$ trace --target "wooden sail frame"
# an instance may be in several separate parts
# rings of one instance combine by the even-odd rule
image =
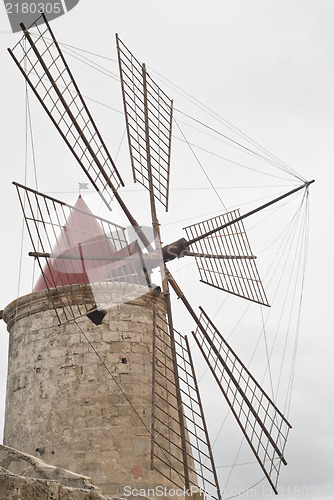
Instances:
[[[173,102],[148,74],[145,64],[140,63],[116,34],[117,49],[127,130],[130,155],[134,179],[148,189],[152,189],[155,198],[168,210],[171,151]]]
[[[172,338],[169,334],[169,326],[165,318],[157,317],[154,321],[153,356],[153,390],[151,446],[151,463],[153,468],[163,475],[160,465],[170,466],[172,474],[169,478],[176,487],[181,488],[188,483],[187,488],[195,487],[208,494],[215,500],[222,499],[211,446],[188,339],[174,329]],[[180,417],[177,394],[178,390],[181,394],[182,414],[184,421],[184,436],[182,435],[179,417]],[[183,465],[182,455],[185,451],[187,461],[187,478],[179,472]],[[170,456],[170,465],[166,461],[166,456]],[[178,389],[175,385],[178,380]],[[169,354],[174,353],[175,357]],[[185,450],[181,448],[185,445]]]
[[[277,494],[277,485],[281,464],[287,465],[284,455],[285,447],[291,425],[226,341],[202,308],[200,308],[201,314],[196,330],[193,334],[197,344],[205,359],[215,379],[242,431],[256,458],[275,493]]]
[[[55,126],[74,155],[91,182],[109,208],[115,193],[119,187],[124,185],[122,179],[93,118],[84,100],[68,65],[44,14],[42,14],[39,19],[28,28],[21,24],[24,35],[10,52],[12,57]],[[42,23],[38,24],[40,18]]]
[[[185,228],[188,241],[198,238],[190,247],[190,251],[194,251],[195,260],[200,274],[200,281],[207,284],[232,294],[263,305],[270,306],[263,287],[251,249],[242,219],[233,222],[240,217],[240,210],[235,210],[192,225]],[[227,227],[219,230],[208,236],[204,236],[207,232],[225,225],[229,223]]]

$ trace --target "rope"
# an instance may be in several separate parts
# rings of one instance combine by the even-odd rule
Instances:
[[[265,475],[263,478],[248,488],[237,494],[226,498],[225,500],[232,500],[234,498],[238,497],[238,496],[246,494],[246,493],[254,488],[266,479]]]
[[[288,180],[284,177],[279,176],[272,174],[268,172],[264,172],[255,168],[246,165],[230,159],[230,158],[225,157],[211,151],[202,147],[189,142],[185,139],[182,139],[177,137],[173,135],[173,138],[182,142],[186,142],[189,147],[191,146],[196,148],[209,154],[225,161],[232,164],[246,169],[252,171],[268,176],[282,180]]]
[[[284,348],[278,382],[276,397],[277,398],[284,366],[289,333],[291,328],[292,314],[294,310],[294,305],[296,293],[296,287],[298,280],[298,272],[297,274],[294,289],[292,300],[289,299],[290,307],[289,321],[287,327]],[[296,213],[294,224],[291,225],[286,244],[282,251],[281,257],[277,263],[276,270],[278,269],[289,242],[290,240],[290,246],[288,252],[292,252],[292,246],[294,242],[294,238],[293,238],[301,213],[302,203]],[[275,335],[274,341],[271,352],[272,353],[278,336],[279,330],[289,297],[286,291],[282,308]],[[291,289],[291,284],[296,263],[299,262],[299,254],[297,250],[293,251],[294,257],[290,274],[287,285],[287,290]],[[274,298],[276,298],[279,289],[287,266],[287,261],[286,261],[281,272],[280,279],[277,286]],[[298,250],[300,238],[298,238],[297,245]]]
[[[293,224],[290,223],[288,227],[289,232],[287,231],[280,246],[275,255],[273,259],[272,263],[263,279],[265,280],[269,274],[273,265],[276,261],[276,265],[272,273],[271,277],[267,280],[269,285],[272,281],[283,259],[283,257],[286,252],[289,243],[290,241],[290,246],[288,252],[291,252],[292,247],[293,243],[293,239],[294,231],[297,225],[302,205],[301,203],[296,212],[293,220]],[[282,282],[288,262],[285,261],[282,271],[280,273],[280,277],[277,284],[275,292],[273,297],[273,301],[275,301],[278,292],[281,287]],[[285,299],[282,307],[280,319],[278,325],[275,336],[273,345],[271,350],[270,359],[273,352],[274,347],[278,334],[280,323],[282,318],[285,311],[285,307],[287,300],[287,294],[285,294]],[[250,364],[255,354],[259,344],[261,336],[260,334],[255,348],[249,363]],[[266,322],[267,322],[271,313],[271,310],[269,310],[267,316]],[[288,288],[290,287],[291,277],[291,273],[290,276],[287,287]],[[267,368],[266,370],[261,383],[263,383],[266,374]],[[278,256],[281,251],[281,257]],[[293,311],[293,305],[290,310]],[[288,326],[287,332],[289,332],[289,328]],[[295,251],[293,255],[296,255]],[[277,393],[276,398],[277,400]]]
[[[273,260],[273,261],[277,261],[277,264],[271,278],[270,278],[269,282],[270,284],[275,275],[281,263],[290,241],[290,246],[288,252],[290,252],[292,248],[294,230],[297,225],[299,218],[301,207],[301,205],[296,212],[295,217],[294,224],[289,224],[287,229],[286,234]],[[270,358],[272,356],[275,344],[278,337],[279,330],[285,309],[286,304],[288,296],[286,293],[283,303],[279,320],[277,326],[273,344],[271,349]],[[285,261],[283,268],[280,274],[280,278],[277,285],[275,293],[273,297],[273,301],[275,301],[279,289],[280,289],[283,278],[287,265],[287,261]],[[291,273],[290,275],[287,287],[288,288],[290,287],[291,279]],[[266,275],[266,276],[270,273],[271,265]],[[279,375],[278,384],[278,388],[280,384],[280,377]],[[277,256],[281,250],[281,256],[279,257]],[[270,313],[268,313],[267,319],[268,321]],[[287,328],[287,335],[289,331],[289,328]],[[278,393],[276,393],[276,400],[278,396]],[[285,245],[283,246],[285,239],[286,239]]]
[[[222,123],[235,133],[267,155],[266,157],[262,155],[239,142],[224,134],[194,117],[176,108],[175,110],[204,127],[223,137],[233,145],[270,164],[275,168],[277,168],[293,176],[301,181],[305,182],[305,179],[296,173],[292,168],[288,166],[267,150],[239,129],[184,90],[161,75],[157,71],[151,70],[157,75],[164,80],[170,83],[174,89],[179,89],[184,98],[186,96],[190,101],[201,109],[205,111],[212,117]],[[63,52],[67,54],[97,71],[119,82],[119,76],[103,66],[80,54],[77,51],[92,55],[114,63],[118,62],[114,59],[100,55],[93,52],[78,48],[71,45],[59,42],[59,45],[63,47]],[[33,34],[31,36],[37,36]]]
[[[177,89],[181,91],[181,95],[204,111],[208,113],[209,115],[225,125],[225,126],[239,135],[249,142],[257,147],[280,164],[284,170],[288,172],[292,175],[297,178],[301,181],[305,182],[305,179],[298,174],[266,149],[243,132],[210,108],[197,99],[177,85],[172,82],[157,72],[152,69],[150,70],[160,77],[160,81],[162,79],[172,85],[172,88]]]
[[[17,296],[18,297],[20,296],[20,292],[22,272],[23,250],[24,239],[25,229],[25,220],[23,214],[22,216],[21,236],[20,243],[20,249],[19,260],[18,273]],[[24,160],[24,182],[26,183],[27,176],[28,154],[28,116],[27,105],[25,111],[25,137]],[[23,365],[24,372],[27,368],[27,363],[28,353],[26,348],[25,353]],[[18,307],[19,305],[17,300],[15,311],[15,321],[17,321],[18,313]],[[28,87],[27,82],[25,85],[25,97],[27,103]],[[20,391],[21,404],[24,405],[23,391]],[[26,200],[24,197],[23,203],[25,207]],[[25,339],[28,335],[28,332],[25,332]]]
[[[215,129],[207,125],[201,121],[180,110],[175,110],[190,119],[213,131],[220,136],[223,137],[237,148],[241,149],[270,164],[275,168],[278,168],[291,175],[293,175],[300,180],[306,181],[284,164],[273,155],[252,140],[231,124],[218,115],[217,116],[226,124],[228,124],[230,129],[235,131],[249,142],[255,145],[265,152],[270,158],[263,156]],[[119,77],[114,73],[84,56],[79,57],[75,50],[80,50],[78,47],[73,50],[73,46],[67,44],[61,43],[59,44],[69,50],[63,50],[63,52],[73,57],[79,61],[115,80],[119,82]],[[250,167],[220,156],[199,146],[193,145],[192,146],[205,151],[208,153],[221,158],[231,163],[241,167],[261,173],[261,174],[286,180],[285,178],[279,177],[269,173]],[[103,106],[118,112],[121,112],[113,108],[92,98],[86,97],[86,98]],[[212,111],[194,98],[191,98],[197,103],[198,103],[206,109],[210,111],[210,114],[217,115]],[[113,62],[117,62],[113,59],[102,56],[105,59]],[[97,56],[94,52],[82,51],[92,55]],[[190,148],[190,143],[185,139],[185,141]],[[196,160],[200,163],[197,157],[193,151]],[[186,91],[181,91],[187,95],[188,95]],[[202,170],[204,171],[203,167],[201,166]],[[180,138],[175,139],[182,140]]]
[[[286,333],[284,346],[282,359],[277,385],[276,397],[277,399],[280,387],[284,364],[285,362],[286,352],[288,343],[288,339],[290,331],[291,322],[291,318],[293,307],[294,300],[292,300],[291,305],[290,312],[290,316],[288,325],[286,329]],[[276,332],[272,349],[273,350],[276,342],[283,317],[288,299],[288,293],[285,293],[284,300],[280,316],[277,326]],[[288,251],[290,252],[292,248],[294,231],[300,218],[301,210],[299,210],[296,219],[295,224],[291,228],[289,237],[289,241],[291,239],[290,247]],[[293,275],[293,269],[296,263],[297,259],[298,252],[295,252],[295,256],[289,278],[286,288],[288,291],[290,288]],[[284,264],[282,275],[282,277],[285,271],[287,263]],[[285,247],[283,250],[281,260],[285,252]],[[281,279],[277,288],[276,294],[281,281]]]
[[[299,220],[298,214],[300,214],[305,196],[305,192],[303,198],[297,209],[292,221],[288,225],[286,229],[281,232],[280,236],[283,236],[283,241],[273,261],[275,262],[278,254],[283,247],[280,258],[276,266],[277,271],[288,244],[290,243],[290,250],[293,243],[292,235],[294,234],[294,230]],[[267,365],[261,384],[262,384],[268,368],[270,372],[270,383],[274,401],[278,397],[274,398],[274,391],[272,374],[270,368],[270,361],[273,351],[274,343],[269,355],[268,344],[265,327],[266,322],[264,320],[262,306],[261,308],[262,324],[263,326],[252,354],[247,366],[250,366],[260,343],[262,336],[262,332],[264,333],[267,358]],[[251,304],[249,302],[244,311],[228,337],[228,340],[234,334],[243,317],[249,309]],[[213,442],[212,448],[214,446],[226,422],[229,412],[228,412],[221,425]],[[285,266],[281,274],[275,295],[276,296],[277,291],[280,287],[284,272]],[[200,380],[204,377],[208,370],[208,366],[199,379]],[[275,273],[273,273],[268,283],[269,285],[274,277]],[[265,278],[269,274],[271,267],[267,271]],[[218,313],[223,304],[222,303],[215,315]],[[292,302],[291,310],[295,309]],[[234,465],[235,467],[239,452],[238,453]],[[286,234],[289,234],[286,242]],[[279,238],[279,237],[274,240],[275,243]],[[269,311],[267,319],[267,322],[270,312]],[[230,475],[232,474],[233,470],[232,468]],[[225,303],[227,299],[222,302]]]
[[[301,313],[304,293],[305,280],[308,249],[309,220],[309,205],[308,201],[309,193],[307,189],[306,200],[306,206],[304,228],[304,259],[302,267],[302,272],[301,291],[299,301],[298,315],[297,319],[296,334],[294,349],[293,358],[293,362],[291,367],[290,378],[290,395],[287,401],[286,407],[288,416],[289,415],[291,406],[291,399],[295,373],[298,344],[300,332]]]
[[[94,69],[119,82],[120,80],[118,76],[114,73],[103,66],[96,63],[90,59],[82,55],[79,55],[74,51],[79,49],[70,45],[58,42],[59,46],[63,47],[62,52],[68,55]],[[98,56],[98,54],[84,50],[81,51],[113,62],[117,62],[115,60],[102,56]],[[30,35],[34,38],[38,39],[40,36],[30,31]],[[43,36],[43,39],[49,41],[54,42],[51,38]]]
[[[69,52],[68,51],[63,49],[63,51],[62,52],[85,64],[86,66],[90,67],[99,72],[113,79],[118,82],[120,81],[119,77],[115,74],[107,69],[91,61],[91,65],[83,59],[89,60],[81,55],[82,59],[73,53]]]
[[[177,121],[174,119],[175,122],[179,130],[188,146],[204,174],[215,193],[223,207],[227,212],[227,209],[224,203],[219,194],[205,170],[199,159],[193,149],[191,145],[186,138]]]
[[[233,139],[225,134],[199,120],[188,114],[174,107],[175,111],[176,111],[199,124],[204,127],[214,132],[221,137],[227,140],[222,142],[234,147],[239,150],[241,150],[255,156],[256,158],[284,171],[290,173],[287,169],[283,168],[277,161],[273,161],[273,159],[266,157],[247,147],[241,143]],[[199,131],[199,129],[192,127],[192,128]],[[208,133],[210,137],[214,137]]]
[[[263,310],[263,306],[261,305],[260,307],[262,324],[262,328],[266,353],[267,361],[267,363],[266,372],[268,369],[269,373],[270,385],[272,393],[272,398],[275,403],[272,373],[270,363],[270,359],[268,347],[268,343],[266,329],[266,325],[264,319]]]
[[[78,50],[78,51],[92,55],[99,58],[107,60],[113,62],[117,62],[116,60],[91,51],[86,50],[72,45],[57,41],[60,46],[66,47],[70,49]],[[46,40],[53,41],[51,38],[45,37],[44,37]],[[31,36],[35,36],[34,33],[31,32],[30,34]]]
[[[30,133],[30,142],[32,155],[33,169],[34,173],[35,187],[38,191],[38,181],[37,170],[36,157],[34,141],[33,132],[31,112],[30,104],[28,86],[26,81],[26,110],[28,118],[26,125],[27,129],[26,133],[28,137],[28,126]],[[35,278],[36,266],[36,262],[34,258],[33,265],[31,289],[32,291],[33,287]],[[39,247],[39,240],[38,242],[38,249]]]
[[[28,156],[28,123],[29,119],[28,114],[28,104],[27,106],[28,98],[28,85],[25,81],[25,98],[26,102],[25,117],[25,135],[24,158],[24,184],[26,184],[27,180]],[[22,271],[23,251],[25,221],[24,216],[22,216],[21,238],[20,243],[20,251],[18,271],[17,297],[19,297],[20,291]],[[16,308],[15,318],[17,318],[18,308],[18,302]],[[23,202],[25,207],[26,198]],[[26,39],[25,42],[26,45]]]

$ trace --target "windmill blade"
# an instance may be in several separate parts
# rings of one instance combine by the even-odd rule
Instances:
[[[10,52],[17,65],[50,118],[93,185],[109,208],[114,195],[118,188],[124,184],[83,98],[44,14],[39,18],[27,29],[21,24],[24,35]],[[44,23],[38,24],[42,17]]]
[[[242,431],[275,493],[277,493],[277,485],[281,464],[286,465],[284,451],[289,431],[291,426],[283,415],[250,373],[225,340],[201,307],[201,314],[194,337],[211,371],[227,401]]]
[[[194,254],[202,282],[230,293],[269,307],[269,305],[250,246],[243,222],[240,218],[240,210],[235,210],[184,228],[190,243],[190,252],[185,252],[185,255]],[[229,226],[216,230],[226,224]],[[206,234],[212,231],[211,235]]]
[[[187,338],[174,330],[171,337],[169,333],[169,326],[164,318],[155,313],[154,319],[153,356],[152,424],[151,461],[151,467],[163,475],[167,465],[170,470],[169,480],[176,486],[183,489],[184,485],[188,483],[188,488],[197,487],[213,498],[219,500],[221,496],[211,447],[191,355]],[[185,460],[187,464],[187,479],[182,471]],[[178,391],[181,395],[181,403],[180,408],[177,396]]]
[[[99,324],[104,317],[106,308],[131,300],[148,292],[150,284],[140,247],[136,242],[128,244],[124,228],[100,217],[93,215],[79,196],[76,206],[72,206],[17,183],[13,183],[16,187],[34,252],[30,253],[37,259],[42,274],[35,286],[34,293],[46,289],[60,324],[65,323],[86,314],[94,323]]]
[[[148,74],[145,66],[139,62],[116,35],[117,46],[123,97],[130,153],[134,179],[153,192],[154,197],[161,202],[167,211],[168,207],[171,143],[172,119],[173,103]]]
[[[159,200],[168,210],[168,198],[171,138],[172,103],[149,76],[146,71],[146,67],[138,62],[117,36],[117,45],[124,104],[130,152],[134,178],[149,190],[150,196],[151,215],[156,249],[163,257],[159,222],[157,216],[155,199]],[[176,420],[179,424],[177,438],[179,444],[176,451],[174,441],[173,444],[176,453],[171,455],[172,460],[177,461],[178,465],[171,466],[172,481],[176,481],[176,476],[180,476],[179,468],[183,469],[179,486],[189,488],[193,481],[195,471],[191,469],[191,456],[185,430],[181,388],[178,374],[172,312],[169,293],[169,286],[164,263],[162,259],[159,266],[162,279],[162,286],[166,307],[167,316],[166,327],[169,333],[171,352],[170,360],[174,367],[172,379],[167,379],[166,383],[174,383],[173,392],[175,399],[174,406]],[[154,463],[159,460],[166,465],[166,455],[170,454],[170,449],[164,449],[164,443],[158,442],[158,449],[163,455],[157,455]],[[156,421],[160,419],[154,413],[152,434],[154,434]],[[157,448],[152,441],[152,459]],[[153,399],[160,393],[154,392]]]

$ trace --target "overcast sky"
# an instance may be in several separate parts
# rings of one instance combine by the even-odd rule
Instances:
[[[52,27],[59,41],[116,60],[114,36],[116,32],[141,61],[146,62],[153,76],[162,75],[178,87],[171,88],[166,80],[158,82],[174,101],[178,122],[193,143],[203,147],[195,151],[227,208],[246,207],[252,199],[262,199],[299,183],[293,178],[267,167],[271,177],[232,167],[221,159],[230,155],[238,162],[248,162],[244,156],[234,157],[235,152],[209,136],[200,135],[179,111],[184,111],[226,134],[231,134],[227,128],[211,119],[179,94],[180,88],[209,107],[265,147],[307,180],[316,179],[310,190],[310,238],[301,325],[299,333],[297,362],[289,418],[293,426],[286,451],[287,465],[281,474],[281,498],[309,498],[329,500],[334,496],[333,373],[333,274],[332,255],[333,206],[332,185],[333,181],[334,87],[334,6],[332,0],[211,0],[204,2],[185,0],[164,2],[153,0],[119,2],[80,0],[79,5],[66,15],[52,22]],[[33,262],[26,256],[30,246],[25,234],[21,275],[20,264],[22,217],[11,181],[24,182],[25,172],[25,83],[7,52],[19,39],[19,35],[5,33],[9,28],[2,4],[0,8],[1,108],[1,251],[1,269],[0,310],[17,297],[31,291]],[[211,189],[197,161],[183,148],[178,130],[174,129],[171,196],[171,212],[167,215],[160,213],[165,239],[182,237],[182,227],[223,211],[221,202]],[[144,213],[142,193],[138,197],[126,190],[134,190],[126,145],[122,139],[124,128],[119,83],[96,72],[71,57],[75,74],[84,95],[105,103],[116,112],[90,102],[114,158],[121,144],[118,165],[126,184],[125,197],[134,210]],[[71,203],[75,201],[78,183],[86,181],[32,96],[30,97],[35,152],[40,191],[54,192],[56,197]],[[182,263],[174,268],[181,285],[188,291],[195,306],[202,304],[215,319],[220,329],[230,333],[245,309],[245,303],[233,301],[230,308],[224,309],[225,294],[193,281],[196,269]],[[285,227],[302,198],[298,198],[285,212],[279,212],[267,229],[249,224],[261,272],[265,276],[270,252],[265,252],[261,263],[260,254],[275,237],[271,232],[275,224]],[[222,432],[214,448],[221,481],[224,486],[229,470],[228,465],[234,462],[241,438],[239,430],[235,428],[235,438],[225,446]],[[252,315],[242,323],[234,347],[253,349],[261,329],[259,309],[252,309]],[[6,382],[8,334],[3,321],[0,326],[0,440],[3,426]],[[261,470],[239,466],[226,490],[226,498],[251,486],[261,479]],[[205,403],[214,438],[221,422],[213,410],[216,403],[209,394]],[[181,311],[176,305],[177,329],[188,334],[194,326]],[[265,374],[266,362],[263,347],[252,367],[260,378]],[[117,74],[117,63],[80,52]],[[30,146],[28,147],[27,183],[35,188]],[[259,498],[268,496],[267,484],[263,482],[250,491]],[[271,346],[276,327],[273,323],[267,333]],[[86,201],[95,203],[94,196],[88,193]],[[216,156],[204,153],[203,148],[214,152]],[[259,166],[249,158],[252,169]],[[226,411],[222,401],[222,418]]]

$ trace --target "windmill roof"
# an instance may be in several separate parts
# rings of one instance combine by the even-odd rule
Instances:
[[[115,248],[101,226],[88,207],[80,194],[65,224],[62,228],[53,247],[52,253],[52,257],[47,260],[42,273],[37,281],[33,291],[34,292],[53,287],[87,283],[99,281],[106,281],[110,272],[110,260],[103,260],[103,257],[108,257],[117,253]],[[121,261],[113,263],[113,268],[123,265]]]

